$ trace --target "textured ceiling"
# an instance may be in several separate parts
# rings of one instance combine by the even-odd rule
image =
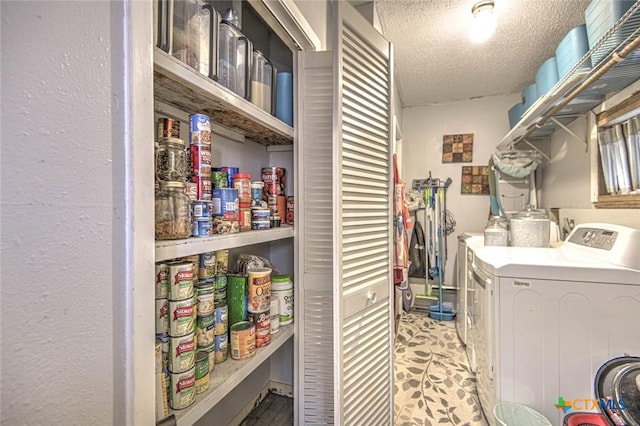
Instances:
[[[403,103],[406,107],[461,100],[494,95],[518,93],[534,81],[537,69],[546,59],[554,55],[555,48],[569,30],[575,26],[584,23],[584,11],[591,0],[494,0],[498,24],[495,35],[489,40],[481,44],[472,43],[468,36],[468,26],[472,17],[471,9],[477,0],[374,0],[375,5],[385,37],[393,43],[395,55],[395,73]]]

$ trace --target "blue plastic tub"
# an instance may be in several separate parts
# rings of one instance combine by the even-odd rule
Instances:
[[[558,72],[558,80],[562,79],[580,60],[589,50],[589,45],[587,35],[586,25],[582,24],[571,29],[558,45],[555,52],[556,63]],[[586,68],[591,68],[591,63],[588,58],[582,66]]]
[[[536,85],[535,83],[528,86],[522,93],[523,107],[524,112],[535,103],[538,98],[537,93]]]
[[[522,103],[518,103],[508,110],[508,115],[510,126],[510,128],[513,128],[520,120],[524,111],[524,106]]]
[[[445,302],[441,308],[439,304],[433,305],[429,307],[429,313],[430,317],[436,320],[441,320],[448,321],[453,320],[456,314],[452,307],[449,303]]]
[[[555,56],[546,60],[539,68],[535,76],[537,97],[539,98],[547,95],[550,91],[558,82],[558,73]]]
[[[615,24],[634,3],[634,0],[593,0],[589,5],[585,11],[585,19],[589,48],[593,49],[598,42]],[[599,49],[593,52],[591,57],[593,66],[596,66],[603,58],[607,56],[616,45],[621,42],[620,35],[615,34],[608,39],[609,41]]]

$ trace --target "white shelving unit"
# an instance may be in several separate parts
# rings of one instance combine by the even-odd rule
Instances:
[[[290,238],[294,236],[294,227],[285,225],[278,228],[274,228],[267,230],[251,231],[232,234],[224,234],[201,238],[191,238],[179,240],[165,241],[157,241],[155,245],[156,262],[181,257],[207,252],[224,249],[228,249]]]
[[[215,370],[211,373],[209,389],[204,393],[196,396],[196,402],[191,406],[182,410],[170,410],[175,415],[178,426],[187,426],[195,423],[220,401],[252,372],[268,359],[284,344],[294,335],[294,325],[292,325],[281,326],[279,333],[271,335],[271,343],[267,346],[263,348],[257,349],[255,357],[245,360],[237,360],[229,359],[223,363],[215,365]]]
[[[290,126],[181,62],[160,49],[153,48],[153,64],[154,100],[160,108],[183,112],[186,117],[191,113],[202,113],[212,117],[212,125],[228,129],[250,141],[263,145],[276,151],[293,151],[294,129]],[[280,326],[280,331],[271,336],[271,343],[265,347],[257,349],[255,356],[246,360],[234,360],[229,357],[225,362],[215,365],[215,369],[211,372],[209,390],[197,396],[194,404],[184,410],[170,410],[179,425],[192,425],[205,416],[232,391],[242,384],[245,379],[271,359],[274,354],[293,337],[295,325]],[[224,249],[231,249],[279,241],[289,240],[293,256],[294,226],[283,225],[277,228],[219,235],[208,237],[155,242],[155,262]],[[250,151],[255,152],[256,158],[269,159],[269,149]]]

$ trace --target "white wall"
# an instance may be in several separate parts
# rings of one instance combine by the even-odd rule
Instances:
[[[461,195],[461,167],[467,165],[488,165],[488,161],[496,146],[509,129],[507,110],[520,99],[518,94],[504,96],[488,97],[466,101],[403,109],[402,142],[402,177],[410,188],[413,179],[428,177],[430,171],[433,178],[445,179],[450,177],[453,181],[447,192],[447,209],[451,211],[455,217],[456,223],[455,232],[448,237],[448,255],[445,278],[445,284],[454,285],[455,273],[454,264],[457,248],[457,235],[464,232],[482,232],[486,224],[489,213],[489,195]],[[474,133],[473,163],[442,163],[442,139],[444,134]]]
[[[328,33],[328,28],[327,21],[329,16],[329,9],[327,0],[295,0],[296,5],[300,10],[309,23],[321,42],[321,51],[330,49],[330,39]]]
[[[61,424],[69,425],[104,424],[126,424],[133,396],[127,393],[126,348],[127,293],[125,264],[124,187],[124,124],[119,115],[126,103],[123,69],[124,7],[122,2],[1,2],[2,94],[1,244],[1,407],[0,423],[10,425]]]

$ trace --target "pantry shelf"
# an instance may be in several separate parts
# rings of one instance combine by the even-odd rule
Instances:
[[[229,359],[223,363],[216,364],[215,368],[210,377],[210,382],[209,389],[204,393],[196,397],[196,402],[191,406],[182,410],[172,410],[171,413],[175,415],[178,426],[185,426],[192,425],[196,422],[221,400],[240,383],[292,337],[294,333],[294,324],[281,326],[279,332],[271,335],[271,342],[268,346],[256,350],[256,354],[252,358],[245,360],[237,360]]]
[[[157,241],[155,244],[156,262],[207,252],[224,249],[228,249],[273,241],[290,238],[294,237],[294,230],[293,226],[287,225],[266,230],[258,230],[229,234],[223,234],[215,235],[210,237],[192,238],[176,240]]]
[[[154,95],[155,99],[169,104],[181,110],[205,114],[211,117],[215,123],[231,129],[244,135],[249,139],[267,146],[274,145],[293,145],[294,133],[293,128],[250,102],[242,98],[216,82],[200,74],[185,64],[156,47],[154,51]]]

